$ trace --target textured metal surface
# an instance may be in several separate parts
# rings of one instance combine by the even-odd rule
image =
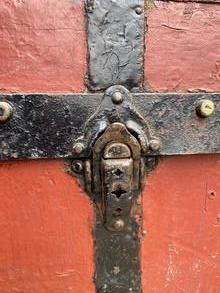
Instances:
[[[9,102],[13,109],[13,113],[11,119],[7,122],[0,125],[0,160],[23,158],[35,159],[40,158],[57,158],[88,157],[91,151],[90,146],[91,141],[85,141],[85,148],[80,155],[76,155],[73,150],[74,143],[81,137],[83,137],[87,124],[95,126],[99,123],[99,131],[103,130],[110,123],[123,121],[129,125],[130,118],[139,119],[135,115],[135,108],[141,113],[150,131],[151,137],[155,137],[159,139],[161,143],[161,148],[158,152],[147,151],[147,155],[160,155],[212,153],[220,153],[220,147],[219,135],[220,127],[220,94],[197,94],[173,94],[169,93],[165,94],[158,94],[145,93],[141,94],[133,94],[134,99],[131,97],[131,103],[125,102],[119,105],[112,103],[111,97],[105,97],[102,104],[102,94],[96,94],[40,95],[22,95],[18,94],[6,95],[1,95],[0,100]],[[211,117],[205,118],[199,117],[196,113],[196,108],[200,100],[207,99],[214,101],[215,107],[215,112]],[[97,128],[92,130],[89,137],[95,139],[97,132]],[[93,115],[91,121],[91,115],[98,112],[98,115]]]
[[[97,215],[95,235],[96,261],[96,287],[98,293],[126,293],[130,292],[137,293],[141,293],[141,280],[139,262],[140,240],[138,232],[139,228],[135,218],[132,217],[126,228],[121,232],[110,232],[104,228],[102,221]]]
[[[95,1],[91,0],[87,0],[86,11],[87,9],[88,25],[88,37],[89,59],[88,77],[87,84],[90,89],[95,90],[105,89],[113,85],[119,84],[127,86],[129,88],[136,86],[142,81],[143,69],[144,39],[144,0],[130,0],[126,1],[122,0],[117,1],[105,0]]]

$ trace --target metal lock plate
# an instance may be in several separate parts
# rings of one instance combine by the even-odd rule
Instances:
[[[92,164],[93,168],[93,172],[94,187],[99,188],[95,191],[100,194],[102,215],[104,224],[107,229],[113,231],[120,231],[129,223],[132,203],[139,192],[141,184],[140,176],[145,175],[140,173],[141,159],[141,148],[136,138],[127,130],[126,126],[121,123],[112,123],[96,142],[93,149],[93,160]]]
[[[133,161],[129,147],[127,145],[120,143],[113,143],[107,146],[102,161],[102,167],[103,194],[103,198],[105,209],[105,223],[106,227],[110,230],[119,230],[123,229],[124,225],[128,220],[128,216],[130,213],[132,197],[133,173]]]

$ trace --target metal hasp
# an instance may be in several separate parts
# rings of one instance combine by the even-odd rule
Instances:
[[[73,170],[80,178],[83,182],[85,189],[95,203],[97,211],[96,216],[95,240],[96,254],[96,284],[97,292],[110,292],[121,293],[134,292],[141,293],[140,271],[139,252],[140,248],[139,229],[139,221],[141,221],[141,210],[139,202],[139,198],[145,177],[145,170],[153,165],[154,159],[148,162],[145,157],[149,150],[150,135],[145,121],[132,104],[133,97],[126,88],[119,86],[113,86],[107,90],[104,96],[99,108],[87,122],[84,136],[77,141],[74,147],[75,151],[80,152],[89,147],[91,151],[89,159],[75,160],[72,163]],[[78,163],[83,167],[78,173]]]

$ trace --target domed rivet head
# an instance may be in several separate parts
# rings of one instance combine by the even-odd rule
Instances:
[[[197,113],[200,117],[205,118],[209,117],[214,113],[215,107],[214,103],[210,100],[203,100],[201,101],[200,101],[196,109]]]
[[[9,103],[5,102],[0,102],[0,123],[3,123],[10,119],[12,115],[12,108]]]
[[[115,92],[112,97],[112,102],[116,104],[119,104],[123,102],[124,98],[121,92]]]
[[[116,220],[113,224],[113,229],[116,231],[121,231],[124,227],[125,225],[123,220],[121,219]]]
[[[159,140],[157,139],[152,139],[149,144],[149,147],[151,151],[159,151],[161,147],[161,144]]]
[[[142,7],[139,6],[135,8],[135,10],[136,14],[140,15],[144,12],[143,11]]]
[[[76,161],[72,163],[72,168],[73,172],[77,173],[81,173],[83,170],[83,166],[82,162],[78,161]]]
[[[73,147],[73,152],[78,155],[81,154],[84,149],[84,145],[81,143],[76,143]]]

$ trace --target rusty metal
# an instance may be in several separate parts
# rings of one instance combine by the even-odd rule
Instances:
[[[122,219],[124,226],[129,223],[132,203],[137,196],[139,195],[141,187],[141,182],[145,174],[140,172],[141,156],[141,148],[137,140],[126,128],[126,126],[120,123],[114,123],[107,128],[107,129],[97,140],[93,148],[92,165],[93,168],[92,172],[93,176],[91,184],[94,188],[88,190],[92,190],[92,197],[96,196],[96,202],[101,204],[103,220],[106,227],[110,230],[114,230],[115,223]]]

